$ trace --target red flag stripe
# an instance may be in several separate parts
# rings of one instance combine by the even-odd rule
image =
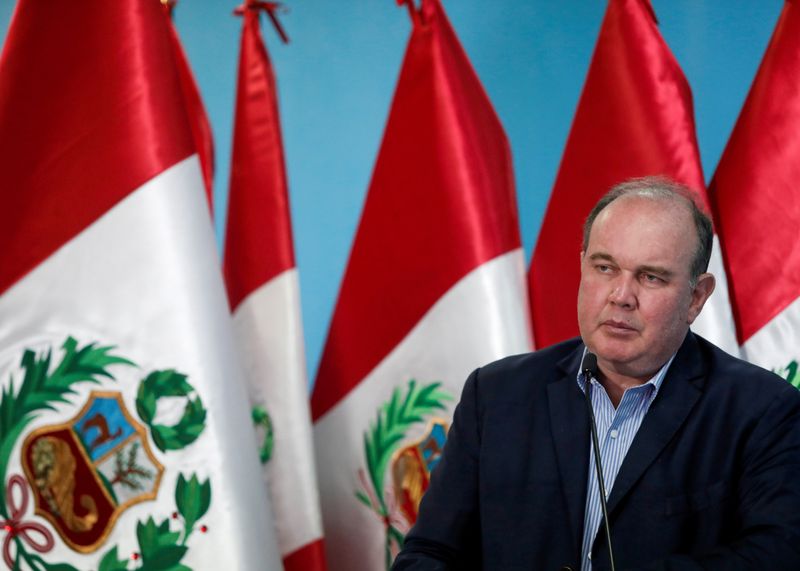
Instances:
[[[283,559],[284,571],[308,571],[318,569],[326,569],[324,543],[321,539],[310,543],[289,554]]]
[[[0,124],[3,130],[0,145],[0,210],[3,214],[0,235],[3,262],[0,266],[0,294],[124,197],[156,175],[194,152],[178,80],[171,54],[165,20],[158,3],[148,0],[132,0],[122,3],[96,1],[80,7],[68,2],[18,2],[0,63]],[[57,55],[49,47],[59,45]],[[28,31],[35,25],[38,34]]]
[[[786,2],[750,92],[718,166],[710,187],[729,280],[739,340],[742,344],[800,296],[800,249],[797,244],[800,225],[800,195],[797,189],[800,172],[800,9],[795,2]]]
[[[503,129],[438,0],[424,0],[413,29],[380,151],[320,365],[312,400],[312,417],[317,420],[365,377],[401,340],[442,295],[470,271],[493,258],[520,246],[510,150]]]
[[[174,25],[170,18],[170,39],[172,44],[189,122],[199,159],[203,176],[209,207],[213,213],[213,192],[214,158],[213,137],[209,120],[201,98],[198,87]],[[168,15],[172,14],[171,5],[165,5]]]
[[[611,0],[606,13],[532,260],[529,278],[534,337],[537,347],[544,347],[577,335],[578,327],[574,308],[580,276],[578,258],[581,247],[582,225],[593,205],[612,185],[633,177],[664,174],[698,191],[699,200],[706,205],[705,187],[696,139],[691,92],[678,64],[658,31],[652,8],[647,0]]]
[[[224,262],[224,273],[232,310],[236,308],[246,296],[275,276],[295,265],[286,177],[274,75],[260,32],[257,10],[244,10],[244,27],[241,43],[230,189]]]

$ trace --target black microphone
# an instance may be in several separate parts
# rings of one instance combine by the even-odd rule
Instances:
[[[611,571],[615,571],[615,565],[611,540],[611,535],[607,507],[605,486],[601,459],[599,442],[591,398],[591,379],[597,378],[598,366],[596,355],[587,351],[581,365],[581,369],[584,375],[586,391],[584,391],[589,417],[597,479],[600,495],[600,501],[606,535],[610,561]]]

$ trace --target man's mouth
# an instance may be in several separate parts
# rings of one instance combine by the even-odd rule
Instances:
[[[601,322],[601,326],[611,333],[625,334],[629,334],[637,331],[636,328],[623,321],[619,321],[611,319]]]

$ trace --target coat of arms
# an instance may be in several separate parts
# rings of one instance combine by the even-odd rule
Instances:
[[[52,530],[75,552],[88,555],[103,547],[119,519],[130,506],[156,498],[165,469],[154,454],[151,443],[163,453],[183,448],[198,439],[205,426],[205,409],[186,376],[172,369],[153,371],[140,380],[135,405],[137,418],[127,407],[120,391],[93,390],[83,402],[74,402],[80,383],[111,385],[117,371],[136,364],[112,352],[113,346],[82,345],[69,336],[61,347],[61,359],[54,364],[51,350],[24,350],[20,365],[20,383],[11,373],[0,394],[0,479],[6,491],[0,494],[0,532],[4,533],[1,557],[9,570],[79,571],[70,564],[49,562],[44,556],[56,546]],[[111,547],[89,565],[99,571],[121,571],[140,570],[191,571],[181,561],[189,549],[187,541],[195,529],[206,530],[197,524],[211,505],[211,482],[201,482],[196,474],[179,474],[174,495],[176,510],[171,517],[158,522],[151,516],[135,526],[139,550],[128,556],[118,554],[118,546]],[[185,398],[182,417],[171,426],[156,422],[157,402],[163,397]],[[81,406],[69,421],[45,425],[25,434],[31,423],[61,405]],[[12,452],[20,438],[22,474],[8,474]],[[26,521],[30,500],[35,506],[35,517]]]
[[[107,392],[93,392],[81,412],[68,423],[43,427],[29,434],[23,444],[22,463],[28,482],[32,484],[37,514],[48,520],[71,548],[84,552],[94,551],[103,541],[119,516],[130,505],[156,497],[163,469],[151,452],[144,427],[133,419],[127,411],[119,393]]]
[[[394,556],[402,545],[405,533],[416,520],[419,503],[428,486],[431,472],[438,463],[448,428],[447,420],[435,418],[429,419],[423,437],[402,445],[410,428],[425,422],[425,418],[436,411],[445,409],[444,401],[451,400],[451,396],[440,389],[441,383],[435,382],[421,387],[412,378],[404,394],[399,388],[395,389],[390,400],[384,404],[378,412],[376,420],[364,434],[364,445],[369,483],[363,470],[359,470],[359,476],[363,489],[356,492],[356,497],[379,516],[386,530],[386,569],[390,567]],[[387,487],[384,479],[391,464],[391,481]]]

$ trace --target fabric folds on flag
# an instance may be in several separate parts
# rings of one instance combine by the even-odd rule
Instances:
[[[662,174],[696,190],[699,204],[707,207],[708,202],[696,139],[691,90],[677,62],[659,32],[654,12],[648,0],[610,0],[533,255],[529,275],[529,293],[536,347],[545,347],[579,334],[575,306],[580,278],[579,258],[583,222],[598,199],[614,185],[630,178]],[[718,243],[716,241],[710,270],[717,276],[717,289],[692,328],[733,354],[738,351]]]
[[[234,319],[234,329],[248,380],[254,420],[260,435],[260,456],[273,507],[280,550],[286,571],[325,570],[321,518],[314,463],[297,273],[293,249],[288,194],[274,73],[259,28],[259,8],[252,5],[241,10],[243,17],[224,265],[224,273]]]
[[[77,9],[73,1],[18,2],[0,64],[0,208],[6,215],[0,233],[4,257],[0,276],[0,518],[8,524],[2,558],[6,569],[280,569],[269,504],[260,478],[245,383],[241,373],[195,146],[187,116],[168,23],[156,1],[93,2],[90,9]]]
[[[738,338],[742,345],[744,358],[778,372],[799,387],[798,363],[800,359],[800,249],[797,244],[800,225],[800,193],[797,182],[800,178],[800,85],[797,80],[800,70],[800,8],[796,2],[786,2],[755,79],[710,185],[710,191],[729,278]]]
[[[340,571],[374,570],[389,565],[406,531],[416,518],[416,511],[445,439],[451,413],[467,374],[474,368],[505,355],[527,351],[531,345],[510,149],[502,126],[438,0],[423,0],[418,9],[409,1],[413,27],[380,150],[337,303],[312,396],[315,444],[329,566]]]
[[[162,4],[170,20],[169,24],[170,36],[185,103],[185,107],[201,168],[209,206],[213,213],[213,196],[214,154],[213,137],[209,120],[204,106],[193,74],[176,29],[172,20],[172,15],[178,0],[170,0]]]

